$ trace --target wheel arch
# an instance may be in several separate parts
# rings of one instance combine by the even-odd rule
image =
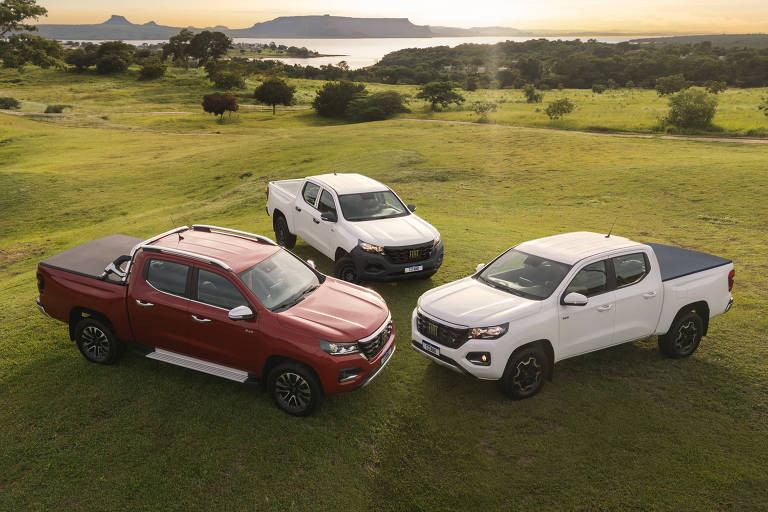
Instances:
[[[114,336],[115,331],[114,326],[107,316],[97,311],[88,308],[77,306],[70,310],[68,320],[70,340],[75,341],[75,329],[78,323],[82,318],[91,317],[95,318],[105,323],[112,331]]]
[[[349,255],[349,253],[341,247],[337,247],[335,253],[334,257],[334,261],[337,261],[345,256]]]
[[[710,309],[706,301],[702,300],[683,306],[675,316],[670,326],[670,330],[677,319],[682,315],[689,312],[694,312],[698,314],[702,321],[704,327],[702,336],[706,335],[708,331],[710,313]]]
[[[285,214],[280,210],[278,208],[274,208],[272,216],[273,220],[273,228],[278,218],[282,217],[285,218]]]
[[[304,367],[314,375],[324,395],[325,392],[322,381],[320,377],[311,365],[292,357],[280,355],[270,355],[265,361],[262,367],[260,378],[262,384],[266,389],[267,383],[267,378],[271,370],[276,366],[282,363],[288,362],[298,364]]]
[[[546,376],[547,380],[551,381],[553,377],[555,360],[553,347],[551,343],[548,339],[541,339],[533,341],[521,345],[516,348],[509,357],[507,363],[507,367],[517,354],[523,350],[532,347],[538,347],[543,351],[548,360]]]

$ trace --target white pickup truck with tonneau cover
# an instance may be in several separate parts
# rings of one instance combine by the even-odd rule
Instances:
[[[436,272],[443,262],[443,245],[438,231],[431,225],[413,213],[415,206],[406,204],[386,185],[359,174],[338,174],[334,173],[298,179],[269,182],[267,190],[267,213],[272,217],[276,240],[281,245],[291,249],[295,244],[297,236],[334,261],[336,277],[348,281],[388,281],[409,278],[428,278]]]
[[[731,293],[735,270],[731,260],[694,251],[654,243],[642,244],[621,237],[585,232],[578,232],[547,237],[522,243],[503,253],[486,266],[479,264],[474,275],[430,290],[422,295],[412,315],[412,349],[442,365],[482,379],[499,381],[502,392],[515,399],[530,397],[540,390],[545,379],[551,379],[554,364],[560,360],[657,334],[660,350],[669,357],[679,358],[691,355],[708,329],[711,318],[729,310],[733,301]]]

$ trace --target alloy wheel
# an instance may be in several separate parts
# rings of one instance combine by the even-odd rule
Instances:
[[[530,356],[524,361],[522,360],[517,363],[516,368],[516,372],[512,380],[513,384],[519,389],[521,393],[528,393],[534,390],[540,384],[542,377],[542,367],[534,356]]]
[[[698,333],[695,322],[692,320],[689,321],[681,325],[678,330],[678,334],[675,340],[674,344],[679,353],[684,354],[691,350],[691,348],[695,345]]]
[[[103,362],[107,360],[110,354],[110,343],[106,333],[96,326],[91,325],[84,328],[81,334],[81,340],[84,353],[92,360],[96,362]]]
[[[305,410],[310,404],[312,398],[312,394],[310,386],[306,379],[297,373],[289,372],[284,372],[278,376],[275,382],[275,392],[278,399],[288,408],[297,411]]]

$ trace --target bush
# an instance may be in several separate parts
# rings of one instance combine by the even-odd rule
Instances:
[[[340,81],[336,82],[326,82],[320,90],[318,90],[314,99],[312,105],[319,115],[326,117],[344,117],[347,107],[351,102],[367,94],[365,85],[346,81]]]
[[[0,97],[0,109],[5,109],[7,110],[20,108],[20,102],[12,97]]]
[[[711,122],[715,114],[718,101],[715,97],[702,90],[689,88],[674,95],[669,99],[669,103],[670,109],[665,122],[681,128],[688,128],[705,129],[711,126]]]
[[[562,98],[552,102],[546,107],[545,112],[551,120],[561,119],[564,115],[571,113],[574,110],[575,106],[568,98]]]
[[[139,80],[151,80],[159,78],[165,74],[167,67],[158,57],[152,56],[144,59],[139,73]]]
[[[71,108],[71,106],[69,105],[53,104],[55,105],[48,105],[45,110],[44,113],[62,113],[65,108]]]
[[[235,88],[240,89],[245,88],[245,78],[243,74],[235,71],[221,71],[213,74],[210,78],[216,88],[230,90]]]
[[[655,88],[659,96],[669,95],[687,88],[689,85],[685,79],[683,74],[676,74],[657,78],[655,84]]]
[[[204,95],[201,104],[205,112],[220,116],[222,120],[225,112],[235,112],[239,110],[239,107],[233,94],[226,94],[214,93],[210,94]]]
[[[485,102],[477,101],[473,102],[471,106],[473,111],[479,116],[478,121],[481,122],[488,122],[488,114],[497,110],[498,106],[496,103],[490,102]]]
[[[108,55],[99,59],[96,64],[96,71],[100,74],[112,74],[126,71],[129,65],[129,62],[116,55]]]
[[[523,87],[523,91],[526,98],[527,103],[541,103],[543,99],[543,94],[537,92],[533,84],[527,84]]]
[[[97,61],[97,56],[95,51],[88,51],[92,48],[84,48],[80,47],[72,51],[66,56],[65,61],[68,64],[74,66],[77,71],[84,71],[91,66],[95,65]]]
[[[478,81],[477,77],[471,76],[470,76],[465,80],[464,89],[467,91],[473,91],[477,90],[478,86]]]
[[[593,84],[592,88],[592,92],[598,94],[602,94],[606,89],[606,85],[602,84]]]
[[[762,102],[758,107],[759,110],[763,111],[764,115],[768,117],[768,96],[764,98],[763,98]]]
[[[727,90],[727,83],[724,81],[707,81],[705,84],[706,91],[712,94],[717,94],[726,90]]]
[[[424,85],[416,96],[417,98],[424,99],[429,102],[433,111],[437,110],[439,104],[442,108],[446,108],[450,103],[454,103],[458,105],[464,102],[465,98],[454,90],[454,83],[447,81],[435,81]]]
[[[347,118],[355,122],[377,121],[391,118],[398,113],[410,112],[404,104],[404,97],[395,91],[386,91],[367,96],[363,96],[353,100],[349,103],[346,109],[346,114]]]

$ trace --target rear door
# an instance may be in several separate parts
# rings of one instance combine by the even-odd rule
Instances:
[[[330,213],[335,214],[338,220],[338,212],[335,200],[330,191],[323,188],[318,200],[317,210],[319,223],[315,223],[316,243],[315,248],[334,261],[336,248],[338,246],[337,241],[336,230],[337,222],[324,221],[319,217],[324,213]]]
[[[638,252],[617,256],[611,259],[616,279],[616,311],[614,337],[614,343],[620,343],[642,338],[651,335],[654,331],[659,319],[662,303],[662,286],[658,269],[651,268],[648,256],[643,252]]]

